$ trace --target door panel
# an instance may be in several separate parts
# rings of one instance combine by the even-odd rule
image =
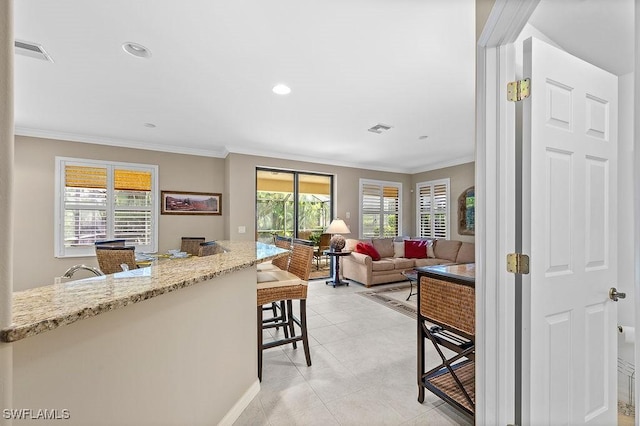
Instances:
[[[616,285],[616,236],[617,88],[617,77],[536,39],[525,40],[524,75],[531,78],[531,95],[523,104],[523,252],[530,254],[530,274],[523,277],[523,424],[615,424],[617,407],[616,394],[616,365],[617,347],[615,302],[608,300],[608,289]]]

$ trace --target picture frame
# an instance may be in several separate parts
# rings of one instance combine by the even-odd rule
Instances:
[[[161,214],[180,215],[222,215],[221,209],[222,195],[219,193],[193,192],[179,191],[170,191],[161,191]]]

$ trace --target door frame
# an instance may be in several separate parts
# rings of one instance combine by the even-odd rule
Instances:
[[[476,424],[508,424],[514,422],[516,386],[514,380],[516,357],[514,331],[515,312],[513,307],[515,276],[506,272],[506,254],[515,250],[517,241],[515,233],[514,210],[516,205],[515,192],[515,105],[506,101],[506,83],[515,79],[515,42],[540,0],[523,0],[516,2],[505,0],[496,0],[477,43],[476,60],[476,251],[476,396]],[[636,188],[640,188],[640,114],[634,113],[634,223],[640,223],[640,195]],[[634,231],[635,275],[634,279],[635,311],[640,312],[640,226],[635,226]],[[634,112],[640,103],[640,42],[635,44]],[[640,38],[640,0],[635,0],[635,40]],[[640,365],[640,352],[636,347],[635,364]],[[636,315],[636,330],[640,330],[640,315]],[[635,405],[639,406],[640,399],[637,391]]]

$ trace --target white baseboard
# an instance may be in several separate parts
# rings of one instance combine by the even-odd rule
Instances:
[[[242,413],[260,391],[260,382],[258,379],[253,383],[225,416],[218,424],[218,426],[231,426],[239,418]]]

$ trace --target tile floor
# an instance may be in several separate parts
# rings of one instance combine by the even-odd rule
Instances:
[[[335,288],[325,285],[324,280],[310,281],[307,304],[307,314],[312,366],[307,368],[301,343],[296,351],[289,345],[270,349],[264,352],[263,378],[261,390],[234,425],[472,425],[469,420],[434,395],[428,392],[423,404],[417,403],[416,366],[416,322],[410,318],[356,294],[366,288],[356,283]],[[435,351],[429,350],[426,357],[436,365],[438,359]],[[265,340],[278,332],[274,329],[265,332]]]

